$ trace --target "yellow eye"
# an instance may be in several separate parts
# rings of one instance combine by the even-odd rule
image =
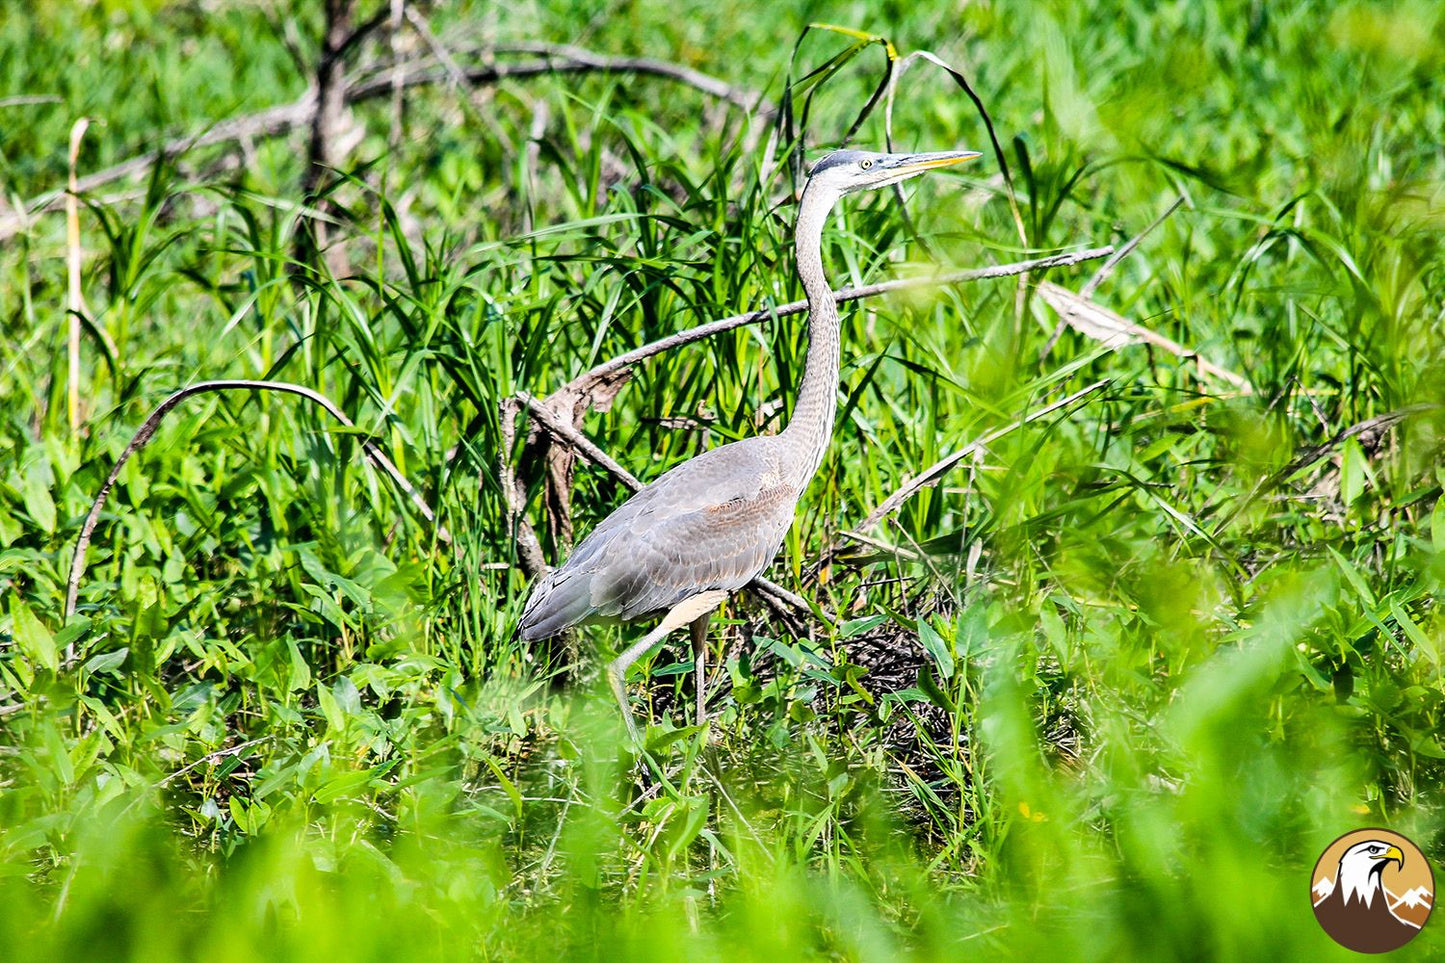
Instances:
[[[865,159],[860,162],[861,168],[865,170],[870,169],[873,165],[873,161],[870,159]]]

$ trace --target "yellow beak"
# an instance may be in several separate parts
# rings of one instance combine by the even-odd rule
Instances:
[[[976,151],[961,151],[957,152],[943,152],[921,155],[915,160],[893,169],[890,174],[909,175],[925,171],[954,165],[966,161],[982,157],[981,153]]]

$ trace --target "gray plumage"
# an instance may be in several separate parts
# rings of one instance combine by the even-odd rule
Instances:
[[[798,499],[821,463],[830,440],[836,408],[840,364],[839,321],[835,300],[823,274],[820,239],[827,216],[839,197],[858,190],[885,186],[934,168],[977,157],[978,153],[884,154],[850,150],[833,152],[813,167],[801,198],[795,232],[797,269],[808,299],[808,347],[804,373],[792,418],[778,435],[745,439],[706,452],[670,470],[632,496],[587,535],[564,565],[546,574],[536,584],[521,616],[520,631],[523,640],[543,639],[588,620],[634,620],[666,612],[662,623],[609,666],[608,674],[631,732],[637,737],[622,682],[627,666],[665,635],[684,624],[692,625],[697,684],[697,722],[705,720],[703,660],[706,622],[720,600],[755,579],[775,557],[793,519]]]
[[[522,616],[522,637],[527,640],[546,638],[589,618],[630,621],[667,609],[707,588],[732,591],[749,583],[774,557],[790,524],[799,491],[782,479],[782,453],[776,437],[744,439],[706,452],[675,467],[638,492],[595,527],[576,548],[564,566],[552,570],[539,581]]]

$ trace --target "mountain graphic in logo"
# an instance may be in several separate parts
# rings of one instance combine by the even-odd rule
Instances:
[[[1365,829],[1343,835],[1327,848],[1316,864],[1310,898],[1316,917],[1324,931],[1340,944],[1358,952],[1377,953],[1397,949],[1412,940],[1427,922],[1434,903],[1434,876],[1422,853],[1411,841],[1397,833],[1381,829]]]

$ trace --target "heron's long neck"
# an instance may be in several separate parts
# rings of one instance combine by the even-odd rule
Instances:
[[[833,294],[824,275],[821,254],[821,234],[835,198],[804,190],[795,230],[797,269],[808,300],[808,345],[803,376],[791,420],[780,436],[792,446],[789,471],[795,472],[793,480],[799,489],[805,487],[822,462],[830,440],[836,412],[840,367],[839,316]]]

